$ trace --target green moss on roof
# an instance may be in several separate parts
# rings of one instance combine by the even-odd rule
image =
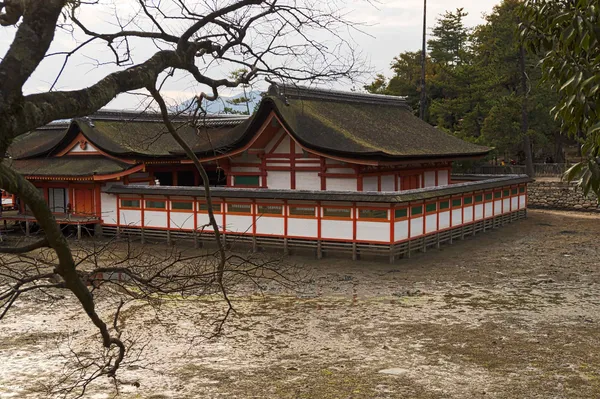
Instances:
[[[414,116],[407,108],[395,105],[379,104],[364,104],[352,102],[312,99],[288,99],[288,106],[276,97],[270,97],[285,121],[291,121],[288,126],[302,143],[312,148],[327,152],[344,153],[348,155],[379,156],[395,158],[410,157],[444,157],[481,155],[489,152],[489,148],[469,143],[435,128]]]
[[[25,176],[81,176],[106,175],[121,172],[128,169],[133,166],[112,159],[99,156],[66,156],[62,157],[37,158],[18,160],[14,160],[11,165],[16,171]]]

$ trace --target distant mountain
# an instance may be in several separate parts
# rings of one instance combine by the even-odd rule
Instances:
[[[252,114],[254,110],[261,100],[261,91],[257,90],[253,90],[246,93],[247,98],[250,100],[247,108],[246,103],[240,103],[239,101],[244,97],[244,93],[241,93],[234,96],[220,96],[216,101],[205,101],[205,107],[207,112],[211,114],[242,114],[246,113],[249,107],[250,114]],[[187,108],[193,100],[188,100],[171,109],[173,111],[181,110]]]

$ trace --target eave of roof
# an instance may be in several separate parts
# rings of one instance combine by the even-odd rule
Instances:
[[[127,175],[143,169],[143,165],[132,165],[120,162],[109,158],[98,156],[90,156],[84,157],[80,156],[64,157],[38,158],[17,160],[12,160],[11,165],[17,172],[29,178],[47,179],[48,178],[98,180],[105,180],[119,177]]]
[[[433,198],[449,196],[471,191],[479,191],[502,186],[528,183],[534,180],[526,175],[498,175],[493,178],[477,176],[470,177],[471,181],[440,187],[432,187],[396,192],[359,192],[337,191],[288,190],[282,189],[211,187],[210,193],[213,198],[242,198],[284,200],[340,201],[349,202],[400,203],[425,200]],[[104,192],[111,194],[146,195],[185,196],[204,197],[204,189],[200,187],[154,186],[134,186],[114,185],[105,189]]]

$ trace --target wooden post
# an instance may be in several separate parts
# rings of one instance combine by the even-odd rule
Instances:
[[[437,241],[436,242],[436,248],[439,249],[440,247],[440,233],[438,232],[436,236]]]
[[[355,261],[358,259],[357,248],[356,242],[353,242],[352,245],[352,260]]]
[[[322,259],[323,256],[321,246],[321,242],[320,239],[317,243],[317,259]]]
[[[393,243],[389,248],[389,260],[390,264],[391,264],[395,263],[394,248]]]
[[[167,229],[167,244],[169,244],[170,246],[171,242],[171,233],[169,229]]]
[[[289,255],[288,241],[287,237],[285,237],[283,243],[284,246],[283,251],[284,255],[287,256]]]
[[[252,252],[255,253],[257,252],[257,240],[256,235],[253,234],[252,239]]]
[[[193,233],[194,244],[194,248],[197,249],[199,248],[199,243],[197,230],[194,230]]]
[[[29,237],[30,235],[30,227],[29,220],[27,219],[25,220],[26,236]]]
[[[141,243],[144,244],[145,244],[145,231],[143,227],[141,229]]]
[[[406,251],[407,256],[405,257],[410,258],[411,250],[411,244],[412,240],[409,239],[407,243],[407,253]]]
[[[78,223],[77,226],[77,240],[81,240],[81,223]]]
[[[461,240],[464,240],[465,236],[464,231],[464,219],[463,221],[463,225],[461,227]]]

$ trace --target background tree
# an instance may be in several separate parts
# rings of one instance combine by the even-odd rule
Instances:
[[[525,90],[522,85],[520,63],[520,39],[518,30],[520,1],[514,0],[505,0],[485,17],[485,23],[470,29],[464,26],[463,18],[467,13],[462,9],[446,13],[437,20],[429,43],[431,60],[428,61],[427,76],[428,122],[463,139],[495,147],[493,155],[521,161],[533,160],[534,156],[545,158],[550,156],[556,161],[563,160],[562,140],[557,140],[559,126],[548,113],[555,103],[556,97],[548,83],[542,81],[538,65],[539,56],[529,53],[525,60]],[[405,52],[394,58],[392,65],[393,75],[380,91],[386,94],[406,96],[408,103],[416,110],[419,92],[417,74],[420,56],[418,52]],[[526,93],[528,98],[524,113],[516,106],[523,103]],[[528,122],[526,130],[522,130],[524,115]],[[532,148],[533,154],[526,157],[526,148]],[[387,80],[382,74],[378,80]],[[518,115],[520,123],[514,123]],[[530,140],[530,145],[525,145],[526,140]]]
[[[579,183],[586,194],[591,190],[600,197],[600,108],[600,34],[600,8],[596,0],[583,0],[571,1],[527,0],[520,8],[522,34],[531,53],[542,53],[541,65],[544,82],[551,85],[558,95],[558,103],[552,110],[553,115],[561,124],[562,131],[574,138],[583,138],[582,153],[588,158],[570,169],[565,176],[569,179],[579,179]]]
[[[228,296],[222,278],[236,267],[223,248],[213,214],[207,176],[202,165],[172,127],[161,91],[171,77],[185,75],[207,90],[198,93],[192,114],[202,118],[201,101],[217,99],[220,89],[237,87],[261,76],[282,80],[309,81],[351,77],[360,70],[351,47],[338,32],[352,27],[335,7],[315,0],[292,1],[274,0],[231,0],[224,2],[173,0],[160,1],[131,0],[125,5],[134,11],[124,16],[124,8],[116,9],[111,22],[97,26],[112,30],[98,32],[79,18],[83,12],[97,13],[99,3],[74,0],[7,0],[0,3],[0,23],[14,33],[14,38],[0,64],[0,188],[17,195],[34,215],[43,232],[41,240],[26,245],[0,248],[1,253],[25,256],[48,248],[52,256],[47,257],[43,267],[2,268],[3,288],[0,297],[2,318],[22,294],[42,289],[64,289],[73,294],[100,333],[103,346],[115,356],[108,356],[95,375],[114,376],[127,351],[116,328],[111,328],[99,315],[90,288],[97,284],[95,273],[111,270],[81,270],[82,262],[75,258],[70,245],[57,224],[44,198],[32,184],[12,169],[5,158],[10,144],[21,135],[55,120],[86,116],[98,110],[121,93],[132,92],[146,95],[158,104],[169,131],[191,158],[203,178],[209,216],[218,248],[211,260],[206,282],[218,286],[226,301]],[[109,48],[113,59],[97,59],[97,65],[107,74],[94,84],[75,90],[56,90],[66,66],[75,55],[100,42]],[[65,58],[63,65],[48,91],[24,94],[23,85],[49,56]],[[164,268],[159,279],[147,280],[147,274],[131,275],[131,280],[152,292],[162,293],[165,288],[152,283],[164,279],[169,287],[175,277],[187,268]],[[79,39],[66,51],[49,53],[55,35],[65,32]],[[217,64],[245,70],[232,78],[220,75]],[[136,48],[158,49],[141,63],[137,61]],[[323,31],[328,40],[314,40],[315,31]]]

